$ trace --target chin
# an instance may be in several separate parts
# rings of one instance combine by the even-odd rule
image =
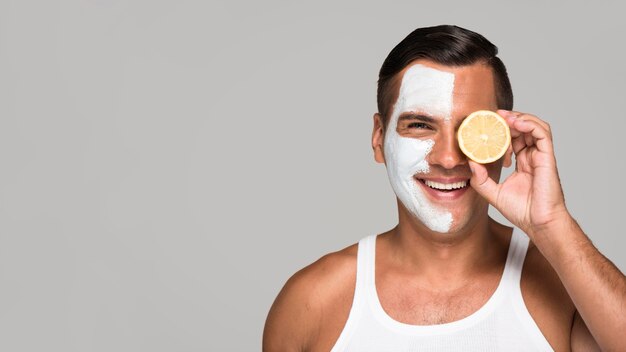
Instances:
[[[465,232],[470,228],[475,227],[477,223],[483,216],[482,212],[478,213],[473,210],[477,208],[477,205],[471,210],[467,210],[461,213],[460,211],[451,211],[453,215],[453,220],[449,230],[447,234],[453,235],[458,233]],[[485,216],[487,211],[485,209]]]

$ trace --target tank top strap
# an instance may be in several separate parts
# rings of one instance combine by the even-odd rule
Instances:
[[[509,266],[507,262],[508,277],[507,284],[510,293],[509,297],[512,310],[517,316],[523,330],[525,330],[530,342],[538,351],[553,351],[551,346],[533,319],[525,304],[521,288],[521,279],[523,267],[530,242],[529,237],[520,229],[515,226],[511,240],[512,258]]]
[[[371,235],[364,238],[359,242],[357,272],[357,283],[360,278],[361,287],[365,293],[374,283],[374,271],[375,251],[377,235]]]
[[[373,264],[373,252],[375,249],[375,242],[378,235],[371,235],[361,239],[358,243],[357,252],[356,283],[355,286],[354,296],[348,318],[343,330],[331,351],[331,352],[344,351],[352,336],[356,330],[357,326],[367,307],[367,298],[369,285],[373,285],[372,275],[374,271]]]
[[[504,273],[503,274],[503,281],[509,288],[513,288],[514,290],[518,290],[525,258],[529,243],[529,240],[526,234],[522,232],[518,227],[514,227],[510,242],[510,246]]]

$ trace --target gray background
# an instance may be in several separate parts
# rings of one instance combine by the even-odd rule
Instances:
[[[340,249],[365,236],[391,228],[396,220],[395,202],[383,166],[374,163],[369,145],[378,69],[391,48],[416,27],[446,23],[461,25],[481,33],[498,46],[511,74],[517,109],[537,114],[552,123],[561,176],[569,208],[599,248],[623,270],[626,266],[622,228],[624,191],[623,106],[626,80],[623,9],[612,3],[594,3],[526,1],[507,5],[500,1],[410,2],[370,5],[359,1],[306,4],[284,1],[214,3],[203,1],[1,1],[0,15],[0,351],[258,351],[265,318],[274,297],[290,275],[327,252]]]

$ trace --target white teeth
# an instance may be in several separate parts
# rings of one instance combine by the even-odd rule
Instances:
[[[467,185],[467,181],[463,181],[454,183],[449,183],[447,184],[435,182],[427,180],[424,180],[426,185],[434,189],[446,190],[457,189],[465,187]]]

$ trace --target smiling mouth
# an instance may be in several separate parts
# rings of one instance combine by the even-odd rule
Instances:
[[[446,193],[463,189],[469,187],[469,180],[465,180],[456,182],[448,183],[443,183],[417,178],[415,178],[419,181],[424,184],[428,187],[434,190]]]

